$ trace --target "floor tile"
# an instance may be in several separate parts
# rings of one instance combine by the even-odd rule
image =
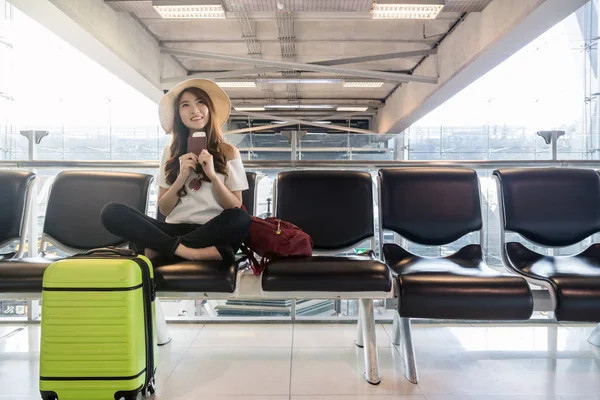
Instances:
[[[524,325],[494,324],[479,325],[413,324],[413,338],[420,380],[418,385],[411,384],[404,378],[404,368],[398,348],[388,346],[391,325],[377,325],[381,385],[367,384],[363,376],[363,350],[354,346],[356,325],[282,324],[206,324],[170,324],[173,342],[158,349],[159,362],[157,379],[158,399],[171,400],[198,398],[205,400],[417,400],[600,400],[600,349],[588,344],[587,337],[595,325],[528,324]],[[33,324],[0,325],[4,334],[0,340],[0,400],[38,400],[39,349],[40,326]]]
[[[14,357],[16,353],[20,353],[25,354],[33,352],[39,352],[40,346],[40,325],[27,325],[20,327],[9,334],[0,339],[0,360]]]
[[[525,360],[521,363],[532,373],[532,381],[539,382],[543,385],[553,388],[554,392],[562,397],[566,395],[596,395],[600,394],[600,358],[593,357],[588,359],[576,358],[559,359],[553,358],[545,359]]]
[[[355,342],[357,335],[357,326],[354,324],[296,324],[294,327],[294,348],[325,347],[355,347]],[[376,335],[377,347],[391,347],[390,339],[386,331],[379,323],[376,327]]]
[[[427,400],[424,396],[420,394],[408,395],[399,395],[336,395],[314,396],[316,395],[308,396],[291,396],[291,400]]]
[[[437,395],[428,394],[424,395],[426,400],[562,400],[559,396],[533,395],[496,395],[492,394],[476,395],[467,395],[463,394],[459,395],[447,395],[449,394]]]
[[[438,394],[443,395],[456,395],[460,396],[471,395],[476,398],[482,395],[526,395],[530,397],[537,396],[553,396],[557,394],[552,387],[547,386],[542,380],[536,380],[533,375],[523,366],[521,360],[470,360],[461,359],[457,360],[425,360],[418,363],[419,375],[419,387],[426,396]]]
[[[560,400],[600,400],[600,394],[596,394],[598,395],[562,395],[560,396]]]
[[[169,331],[172,338],[172,342],[178,347],[186,347],[191,345],[200,333],[204,328],[204,324],[169,324]]]
[[[0,359],[0,393],[4,396],[25,396],[39,394],[39,353],[32,352],[23,354],[29,359],[15,360],[6,360]]]
[[[238,347],[242,348],[265,347],[279,347],[290,348],[292,344],[292,334],[293,326],[290,324],[266,324],[262,325],[252,324],[209,324],[204,327],[191,345],[193,347],[206,347],[213,348]]]
[[[191,396],[206,395],[289,395],[291,352],[290,348],[238,348],[233,351],[229,348],[190,348],[183,357],[163,387],[159,389],[160,395],[171,400],[190,400]]]
[[[519,358],[542,358],[553,357],[559,353],[560,357],[579,358],[590,358],[590,351],[594,351],[587,341],[587,337],[593,326],[585,327],[578,327],[574,330],[556,325],[527,325],[519,324],[489,325],[485,324],[472,326],[467,325],[451,326],[424,324],[412,324],[412,337],[417,359],[427,358],[448,359],[502,359],[515,356]],[[383,325],[391,336],[391,325]]]
[[[10,325],[0,324],[0,341],[5,335],[9,335],[13,332],[24,326],[22,325]]]
[[[373,395],[408,394],[420,393],[418,387],[404,379],[399,360],[395,360],[397,353],[393,348],[387,349],[379,349],[379,362],[381,381],[380,385],[371,385],[364,378],[363,349],[355,348],[295,348],[293,354],[292,382],[291,389],[292,395],[336,395],[369,394]]]
[[[158,363],[156,381],[156,385],[158,390],[164,386],[169,378],[189,347],[181,347],[175,346],[173,344],[158,347]]]
[[[256,396],[224,395],[215,395],[200,393],[195,393],[195,398],[203,400],[289,400],[289,396],[278,396],[260,395]],[[157,400],[171,400],[172,397],[158,394],[155,398]],[[3,400],[0,396],[0,400]]]

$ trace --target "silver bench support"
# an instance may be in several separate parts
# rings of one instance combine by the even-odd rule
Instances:
[[[370,383],[375,385],[380,383],[381,379],[379,374],[377,349],[376,340],[376,330],[374,314],[374,307],[372,299],[359,299],[359,326],[362,326],[363,345],[365,362],[365,379]]]
[[[157,334],[157,345],[162,346],[168,344],[172,339],[162,308],[161,304],[158,298],[155,298],[155,323]]]
[[[411,324],[410,319],[401,317],[397,311],[395,311],[392,336],[392,342],[395,346],[399,346],[404,366],[405,376],[411,383],[416,384],[418,383],[418,374],[411,332]]]
[[[395,309],[394,314],[392,329],[392,342],[395,346],[399,346],[401,343],[400,322],[400,318],[399,313]]]
[[[594,346],[596,347],[600,347],[600,324],[598,324],[594,330],[590,335],[588,338],[588,342]]]
[[[360,309],[361,305],[359,300],[359,308],[357,324],[357,334],[355,342],[355,345],[358,347],[363,348],[364,346],[363,328],[362,319],[360,311]]]

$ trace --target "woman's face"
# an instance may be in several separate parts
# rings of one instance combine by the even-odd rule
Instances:
[[[209,121],[209,110],[207,105],[203,103],[203,101],[190,92],[185,92],[180,99],[179,108],[179,114],[181,119],[185,126],[189,129],[191,133],[197,132],[203,130]]]

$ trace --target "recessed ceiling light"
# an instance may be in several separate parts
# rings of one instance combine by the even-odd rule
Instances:
[[[257,83],[285,84],[338,84],[344,81],[341,79],[335,79],[313,78],[299,78],[295,79],[277,78],[270,79],[257,79]]]
[[[236,111],[240,111],[242,112],[247,111],[245,112],[261,111],[265,111],[265,108],[261,106],[234,106],[234,108]]]
[[[331,105],[307,104],[282,104],[280,105],[264,105],[265,109],[332,109],[335,107]]]
[[[348,88],[379,88],[383,86],[384,82],[378,81],[344,81],[343,86],[343,87]]]
[[[218,0],[195,0],[191,1],[185,0],[153,0],[152,4],[155,10],[160,14],[162,18],[169,19],[222,19],[226,18],[224,9]]]
[[[357,107],[349,106],[340,106],[335,110],[343,112],[363,112],[368,110],[368,107],[361,107],[355,106]]]
[[[225,88],[256,88],[256,82],[252,81],[218,81],[220,82],[216,82],[220,87]]]
[[[445,1],[437,0],[377,0],[373,7],[372,11],[373,19],[435,19],[445,5]]]

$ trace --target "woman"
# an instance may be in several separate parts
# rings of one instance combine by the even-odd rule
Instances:
[[[214,82],[201,79],[191,79],[178,84],[160,99],[159,114],[162,127],[172,134],[171,144],[164,149],[158,176],[159,193],[158,204],[160,212],[166,216],[166,222],[157,221],[123,204],[109,203],[101,212],[102,221],[107,230],[139,247],[145,248],[145,255],[149,257],[160,255],[175,256],[190,260],[222,260],[232,262],[236,253],[247,234],[250,226],[250,216],[240,208],[242,204],[242,191],[249,188],[239,151],[235,147],[224,142],[219,128],[228,120],[231,105],[227,94]],[[197,132],[205,132],[208,147],[198,155],[187,151],[188,138]]]

